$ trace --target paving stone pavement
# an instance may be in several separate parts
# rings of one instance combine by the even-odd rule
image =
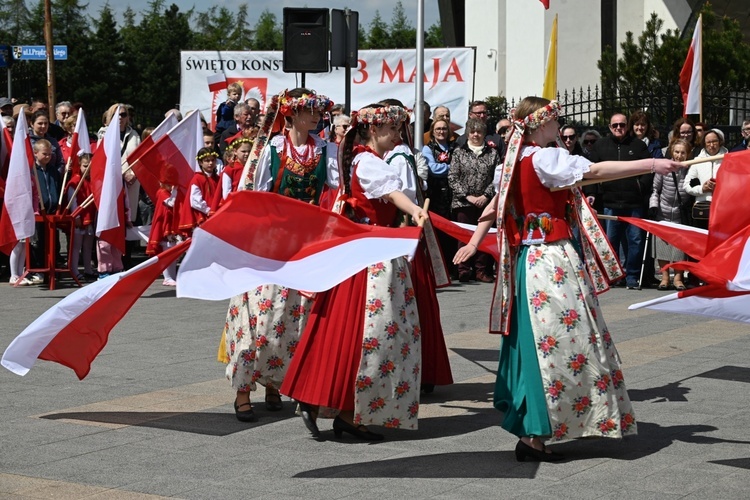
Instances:
[[[628,312],[627,305],[665,292],[615,289],[601,296],[604,313],[623,360],[625,377],[639,422],[639,435],[625,440],[579,440],[553,445],[570,459],[558,464],[516,463],[513,454],[516,439],[498,426],[501,416],[491,405],[500,337],[485,333],[492,285],[469,283],[440,290],[439,297],[455,383],[423,397],[418,431],[384,431],[387,441],[371,444],[334,438],[329,421],[321,421],[324,442],[312,441],[288,399],[282,412],[272,414],[256,403],[259,422],[245,425],[233,417],[233,394],[215,357],[227,302],[202,302],[175,298],[174,290],[163,287],[156,282],[113,332],[87,378],[79,382],[70,369],[42,360],[23,378],[0,368],[0,498],[123,499],[177,498],[192,499],[235,498],[311,499],[356,498],[557,498],[596,499],[747,498],[750,475],[750,403],[746,395],[750,385],[749,331],[748,325],[644,310]],[[36,287],[14,289],[4,284],[0,290],[0,349],[4,349],[30,321],[74,289],[67,288],[50,291]]]

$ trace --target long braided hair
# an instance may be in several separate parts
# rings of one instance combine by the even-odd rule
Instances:
[[[339,146],[338,155],[338,160],[340,180],[340,186],[344,194],[351,195],[351,168],[354,157],[354,147],[358,144],[366,144],[370,138],[370,124],[359,120],[359,112],[353,112],[352,117],[351,126],[345,135]],[[383,106],[379,103],[373,103],[364,108],[374,108]]]

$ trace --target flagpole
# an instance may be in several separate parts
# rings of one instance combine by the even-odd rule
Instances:
[[[702,61],[703,63],[702,50],[703,45],[702,41],[703,37],[702,28],[702,12],[699,16],[698,22],[700,26],[700,35],[699,58],[700,64],[698,69],[699,73],[699,121],[703,122],[702,111],[703,96],[702,91],[703,84],[702,73]]]
[[[76,198],[76,196],[83,184],[83,181],[86,175],[89,171],[91,163],[88,164],[86,168],[82,173],[81,176],[81,180],[76,187],[69,201],[67,206],[66,206],[65,210],[69,210],[73,202]]]
[[[63,178],[58,202],[58,206],[61,206],[63,201],[64,193],[69,171],[72,161],[72,156],[70,156],[66,164]]]
[[[33,168],[36,186],[37,188],[38,199],[40,208],[40,211],[44,212],[45,210],[44,202],[43,202],[39,179],[37,169],[35,164]]]
[[[640,172],[642,173],[631,174],[604,179],[587,179],[579,182],[573,185],[561,187],[550,188],[550,192],[555,192],[573,188],[618,180],[641,176],[649,172]],[[679,163],[685,167],[688,167],[695,164],[717,161],[724,158],[725,154],[719,154],[719,155],[697,158],[685,161]]]

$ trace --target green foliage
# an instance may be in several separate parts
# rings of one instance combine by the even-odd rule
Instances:
[[[367,38],[367,46],[371,49],[382,49],[391,47],[390,36],[388,31],[388,27],[382,19],[378,10],[375,15],[370,24],[370,29]]]
[[[427,48],[440,48],[446,46],[443,36],[441,25],[437,23],[429,27],[424,37],[424,46]]]
[[[384,48],[391,48],[398,49],[415,47],[416,43],[416,31],[407,18],[401,1],[398,1],[394,7],[392,20],[390,28],[389,46]]]
[[[261,14],[259,19],[254,28],[255,33],[253,45],[253,50],[263,50],[270,51],[283,49],[283,32],[275,15],[266,8]]]

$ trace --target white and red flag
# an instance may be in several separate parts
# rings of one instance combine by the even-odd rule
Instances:
[[[679,83],[683,98],[684,106],[683,117],[692,114],[702,115],[702,15],[700,15],[696,24],[686,60],[680,73]]]
[[[226,76],[222,73],[216,73],[207,77],[207,81],[210,92],[218,92],[227,89],[227,81]]]
[[[13,139],[3,120],[0,119],[0,179],[4,181],[6,179],[9,165],[10,155]]]
[[[131,166],[148,150],[153,146],[155,142],[162,138],[165,134],[179,123],[174,113],[169,113],[165,118],[151,133],[151,134],[141,141],[134,151],[128,156],[127,161]]]
[[[453,238],[467,245],[478,226],[451,221],[433,212],[429,213],[433,227],[447,234]],[[499,258],[499,253],[497,241],[497,230],[492,228],[479,245],[477,250],[492,255],[496,262]]]
[[[194,111],[155,140],[151,146],[137,157],[134,157],[135,152],[129,156],[128,160],[133,171],[147,194],[152,201],[156,201],[159,188],[161,172],[169,164],[177,170],[179,182],[178,186],[184,195],[191,180],[197,169],[196,155],[203,142],[200,114]]]
[[[106,130],[105,135],[92,158],[90,169],[91,184],[97,209],[96,235],[101,239],[109,243],[124,253],[125,249],[125,208],[121,162],[120,141],[120,120],[118,108]]]
[[[17,242],[24,238],[31,237],[35,231],[33,193],[31,179],[31,169],[34,163],[28,136],[28,127],[24,113],[20,113],[15,133],[13,145],[9,152],[9,166],[5,186],[4,202],[0,216],[0,251],[9,254],[15,246]],[[6,134],[7,130],[3,128],[2,132]]]
[[[73,135],[71,141],[71,150],[70,154],[72,171],[76,173],[79,169],[79,154],[92,154],[91,143],[87,127],[84,111],[82,108],[78,110],[76,123]]]
[[[136,301],[163,271],[186,250],[191,242],[185,241],[123,273],[114,274],[77,290],[59,302],[39,317],[11,342],[4,353],[1,362],[2,366],[19,375],[25,375],[39,359],[57,362],[74,370],[79,379],[86,377],[90,370],[92,362],[107,343],[110,332],[131,308]]]
[[[193,243],[181,265],[177,280],[177,296],[210,300],[223,300],[264,284],[271,283],[296,289],[317,292],[327,290],[370,265],[401,256],[414,256],[421,233],[421,227],[391,228],[357,224],[342,216],[315,206],[273,193],[244,190],[230,194],[222,208],[193,232]]]

